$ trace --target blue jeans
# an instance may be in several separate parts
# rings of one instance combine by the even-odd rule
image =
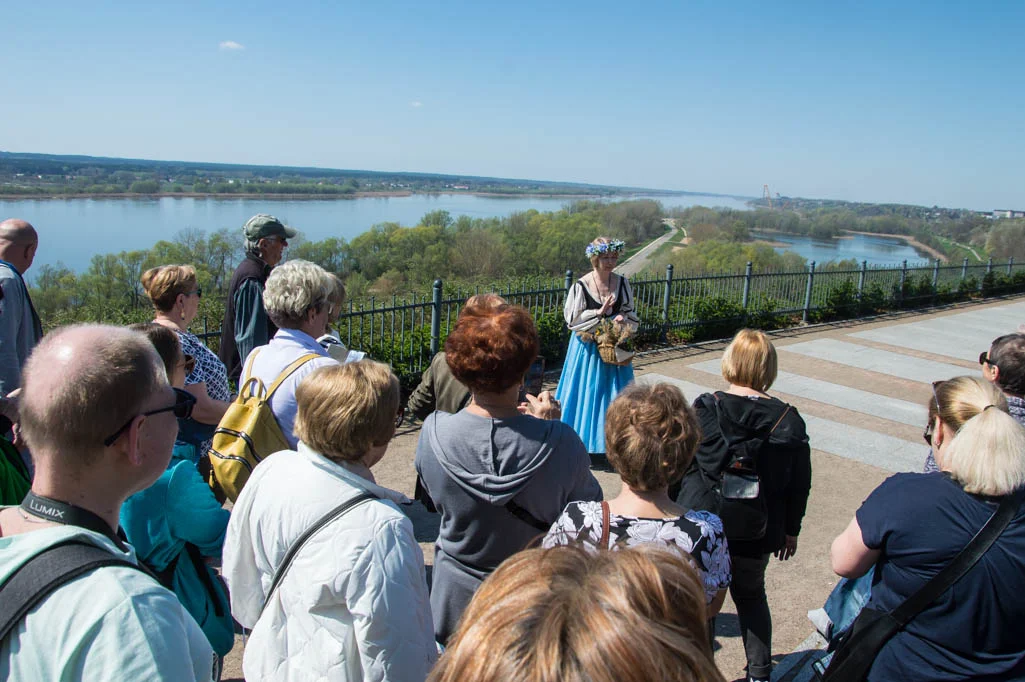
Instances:
[[[840,634],[849,628],[862,609],[868,602],[871,596],[874,567],[864,575],[855,579],[842,578],[825,602],[824,609],[832,622],[830,641],[835,641]]]

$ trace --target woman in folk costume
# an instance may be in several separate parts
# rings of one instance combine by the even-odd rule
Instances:
[[[581,438],[590,453],[605,453],[604,428],[606,410],[617,394],[634,379],[632,364],[619,365],[607,363],[601,358],[594,334],[606,319],[630,332],[635,332],[640,321],[635,311],[633,292],[626,278],[613,272],[625,243],[600,236],[587,246],[586,253],[592,265],[592,271],[582,277],[571,287],[565,303],[564,316],[572,334],[556,396],[562,407],[562,421],[572,426]]]

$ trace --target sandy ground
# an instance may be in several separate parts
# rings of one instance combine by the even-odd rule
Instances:
[[[907,358],[945,363],[955,374],[977,371],[977,345],[987,346],[988,340],[1014,329],[1025,316],[1022,298],[959,305],[936,311],[900,313],[873,319],[772,332],[780,357],[780,372],[818,379],[842,390],[868,391],[882,399],[900,399],[924,406],[929,394],[929,384],[787,351],[787,346],[815,340],[841,341],[901,355]],[[812,440],[813,483],[797,554],[788,562],[771,561],[767,574],[767,590],[774,628],[772,648],[776,660],[795,649],[813,630],[805,614],[821,606],[838,580],[829,567],[828,553],[832,540],[844,529],[867,494],[889,475],[889,471],[856,460],[865,448],[860,442],[843,443],[844,456],[816,449]],[[892,442],[921,444],[921,426],[883,418],[807,397],[778,393],[806,416],[857,427],[857,432],[898,439]],[[720,357],[724,343],[712,342],[637,359],[636,375],[657,374],[710,387],[721,387],[721,379],[694,367]],[[415,480],[413,461],[419,430],[416,425],[401,428],[375,473],[379,483],[412,496]],[[717,663],[728,681],[743,678],[745,662],[735,608],[728,598],[717,621],[715,655]],[[433,562],[433,546],[439,519],[415,502],[408,511],[428,565]],[[242,641],[240,637],[226,660],[224,680],[241,680]],[[595,467],[591,468],[608,498],[617,495],[621,484],[615,473]],[[897,332],[904,335],[899,346],[865,338],[864,333]],[[922,344],[944,338],[935,327],[951,316],[946,347],[930,349]]]

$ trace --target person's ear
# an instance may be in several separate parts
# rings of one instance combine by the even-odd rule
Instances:
[[[999,385],[999,379],[1000,369],[997,365],[991,364],[989,366],[990,368],[992,379],[991,378],[992,383]]]
[[[138,466],[143,463],[144,457],[141,447],[141,428],[147,417],[143,415],[138,415],[133,419],[131,424],[122,437],[115,442],[114,446],[119,448],[128,461],[131,466]]]
[[[938,415],[934,419],[933,426],[932,447],[935,453],[940,448],[945,440],[946,435],[944,431],[944,425]]]

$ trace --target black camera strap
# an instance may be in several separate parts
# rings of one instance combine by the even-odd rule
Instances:
[[[55,523],[78,527],[98,533],[110,539],[120,551],[127,552],[126,537],[120,527],[115,530],[97,514],[69,503],[42,496],[30,491],[24,499],[21,505],[21,509],[28,513]]]

